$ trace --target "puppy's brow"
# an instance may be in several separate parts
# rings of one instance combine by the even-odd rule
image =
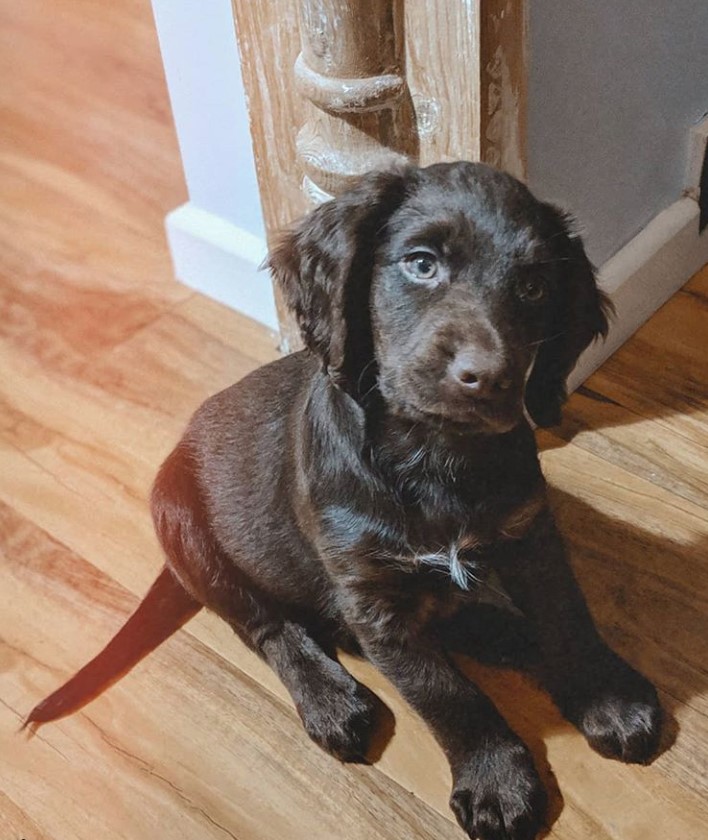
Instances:
[[[453,237],[457,229],[450,219],[428,221],[425,224],[411,225],[405,229],[405,237],[403,241],[404,248],[422,244],[428,244],[442,251],[442,246]]]

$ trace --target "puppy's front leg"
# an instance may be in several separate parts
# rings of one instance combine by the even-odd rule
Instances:
[[[266,632],[260,631],[263,638],[257,645],[257,649],[280,678],[292,697],[307,733],[318,745],[341,761],[361,761],[365,757],[375,725],[380,702],[370,690],[360,683],[336,660],[328,656],[305,628],[291,621],[272,624]]]
[[[446,753],[453,774],[453,788],[450,804],[460,824],[470,837],[482,840],[532,840],[543,825],[546,811],[546,793],[539,779],[529,750],[506,723],[488,698],[458,670],[442,650],[416,632],[416,627],[397,616],[391,601],[350,591],[344,596],[346,621],[357,636],[365,654],[394,685],[406,700],[423,718]]]
[[[534,623],[542,658],[542,677],[563,714],[582,731],[592,747],[601,754],[627,762],[647,763],[655,753],[659,743],[662,715],[656,691],[649,681],[632,668],[603,642],[595,627],[581,591],[570,568],[562,540],[550,514],[543,513],[523,541],[507,544],[499,559],[498,572],[507,590],[515,602]]]

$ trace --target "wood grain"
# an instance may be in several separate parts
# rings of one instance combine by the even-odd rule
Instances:
[[[300,30],[302,50],[293,69],[299,94],[315,106],[315,112],[300,129],[297,140],[298,164],[305,177],[304,186],[313,202],[318,203],[346,190],[370,169],[384,169],[417,157],[416,132],[409,96],[402,73],[401,0],[300,0]]]
[[[316,109],[301,97],[297,91],[293,69],[300,50],[299,18],[297,4],[283,0],[277,2],[255,3],[250,0],[232,0],[244,85],[248,101],[252,143],[262,209],[267,235],[271,244],[274,236],[306,212],[311,204],[302,189],[302,175],[297,165],[296,134],[308,115],[314,116]],[[289,349],[301,346],[298,329],[283,301],[279,289],[275,288],[275,299],[283,347]]]
[[[292,838],[462,838],[447,808],[449,777],[443,756],[418,718],[407,709],[391,686],[366,663],[346,658],[346,665],[376,691],[393,713],[396,728],[373,767],[341,767],[308,742],[285,691],[270,670],[211,615],[202,614],[84,712],[41,730],[29,741],[16,730],[30,706],[102,647],[146,589],[162,563],[145,502],[154,472],[200,401],[274,356],[268,337],[258,326],[172,281],[161,217],[184,192],[148,3],[137,0],[98,5],[85,0],[49,0],[0,1],[0,101],[5,131],[0,141],[0,751],[0,836],[12,838],[237,838],[245,840]],[[568,840],[701,840],[708,837],[708,676],[705,669],[708,633],[708,395],[706,345],[708,270],[674,298],[571,399],[562,429],[542,436],[543,460],[577,569],[602,631],[621,652],[655,679],[672,720],[674,743],[650,768],[630,768],[596,757],[537,687],[519,675],[463,662],[531,746],[555,796],[552,837]]]
[[[523,180],[526,174],[526,107],[527,71],[526,55],[527,27],[527,0],[481,0],[480,17],[480,98],[480,114],[481,160],[509,172]]]
[[[406,0],[404,7],[405,59],[406,77],[416,115],[420,165],[427,165],[443,160],[480,160],[480,83],[480,39],[479,35],[480,1],[465,3],[432,3],[427,0]]]

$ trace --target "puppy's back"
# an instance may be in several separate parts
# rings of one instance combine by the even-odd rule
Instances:
[[[268,593],[279,599],[310,601],[315,593],[310,585],[321,573],[310,568],[315,553],[304,536],[297,518],[298,489],[296,475],[305,411],[319,364],[309,353],[301,352],[277,360],[256,370],[242,380],[207,400],[194,415],[181,444],[189,451],[194,475],[214,537],[228,559]]]

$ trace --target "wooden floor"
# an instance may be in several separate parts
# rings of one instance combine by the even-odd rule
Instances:
[[[202,614],[85,712],[43,729],[32,739],[16,731],[30,707],[94,654],[121,624],[162,564],[145,502],[152,477],[199,401],[274,355],[270,338],[251,323],[173,282],[162,226],[164,214],[186,198],[148,0],[0,0],[0,711],[0,840],[90,840],[118,838],[184,840],[382,840],[462,838],[447,808],[449,780],[444,759],[423,726],[370,666],[354,662],[352,668],[395,712],[395,733],[374,766],[340,766],[307,740],[286,694],[273,675],[215,618]],[[702,840],[708,833],[708,273],[704,271],[656,315],[570,402],[566,423],[557,434],[542,434],[543,460],[585,590],[606,637],[658,684],[671,720],[665,753],[649,768],[631,768],[596,757],[543,694],[518,675],[465,664],[532,747],[554,793],[553,837],[565,840]]]

